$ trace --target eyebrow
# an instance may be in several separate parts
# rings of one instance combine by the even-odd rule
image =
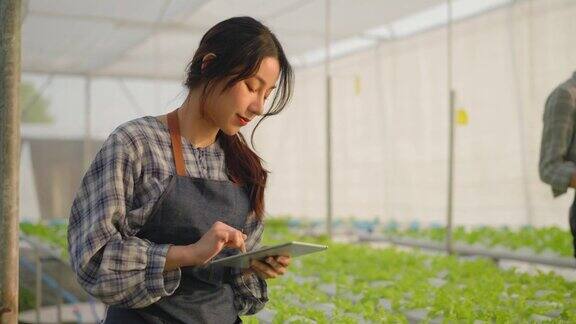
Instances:
[[[265,79],[264,81],[261,77],[260,77],[256,75],[254,77],[258,80],[263,84],[266,85]],[[277,87],[275,86],[274,86],[269,89],[274,89]]]

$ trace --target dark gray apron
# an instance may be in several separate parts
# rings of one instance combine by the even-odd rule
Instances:
[[[220,221],[240,230],[244,227],[250,208],[250,200],[245,188],[237,185],[230,181],[221,181],[187,177],[185,173],[177,115],[175,111],[168,115],[168,120],[177,174],[170,177],[169,183],[155,205],[148,220],[137,236],[158,244],[186,245],[197,242],[210,228],[215,221]],[[138,309],[129,309],[112,306],[108,307],[105,323],[216,323],[220,324],[241,322],[234,306],[234,293],[230,284],[231,276],[228,268],[220,266],[211,266],[207,267],[187,267],[181,268],[182,277],[179,286],[173,294],[162,298],[152,305]],[[238,250],[225,248],[216,258],[220,258],[238,253]]]

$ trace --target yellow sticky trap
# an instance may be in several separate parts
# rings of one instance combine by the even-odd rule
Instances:
[[[456,123],[459,125],[467,125],[468,123],[468,115],[465,109],[457,109],[456,114]]]
[[[356,95],[359,95],[361,91],[361,81],[360,77],[356,75],[355,78],[354,82],[355,92]]]

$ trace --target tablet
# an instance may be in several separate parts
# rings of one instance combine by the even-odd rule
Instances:
[[[260,260],[264,259],[269,256],[287,255],[288,256],[294,257],[322,251],[327,249],[327,246],[322,245],[294,241],[272,246],[262,247],[260,249],[215,260],[209,263],[211,265],[221,265],[230,267],[245,268],[250,268],[250,261],[255,259]]]

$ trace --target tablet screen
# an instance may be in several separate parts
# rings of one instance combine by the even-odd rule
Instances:
[[[251,260],[262,260],[269,256],[275,256],[284,255],[294,257],[322,251],[327,249],[328,246],[309,243],[293,241],[273,246],[263,247],[257,250],[215,260],[208,264],[221,265],[230,267],[249,268]]]

